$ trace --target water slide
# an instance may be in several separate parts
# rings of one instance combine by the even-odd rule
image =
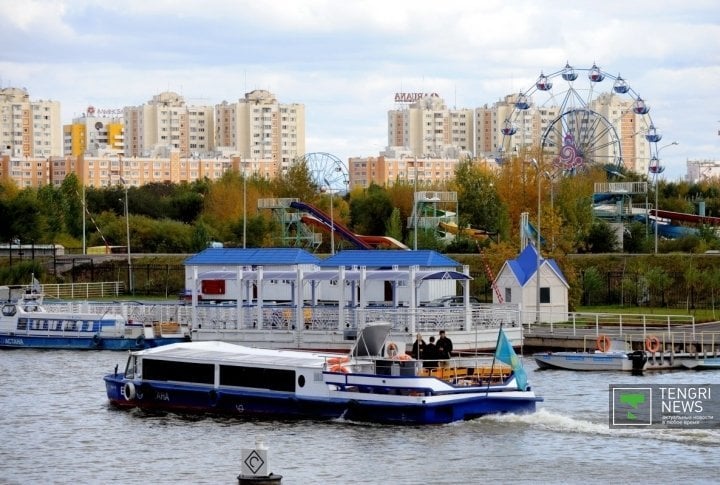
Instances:
[[[309,213],[301,218],[302,222],[309,225],[313,225],[329,232],[333,228],[338,235],[352,244],[358,249],[371,249],[375,247],[382,246],[401,249],[408,249],[407,246],[393,238],[386,236],[369,236],[359,235],[354,233],[341,223],[333,219],[323,211],[316,207],[310,204],[298,201],[295,201],[290,203],[290,207]]]
[[[448,232],[452,234],[458,234],[459,231],[464,235],[471,238],[478,240],[483,240],[488,238],[489,236],[487,232],[483,230],[471,228],[472,227],[463,228],[461,231],[458,227],[457,224],[453,223],[439,222],[439,227],[444,231]]]

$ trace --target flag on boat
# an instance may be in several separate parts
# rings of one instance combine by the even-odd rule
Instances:
[[[505,333],[501,328],[499,331],[495,355],[495,359],[511,366],[511,368],[514,373],[519,390],[525,390],[527,386],[527,377],[522,363],[513,348]]]

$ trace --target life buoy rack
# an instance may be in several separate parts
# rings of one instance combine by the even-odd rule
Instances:
[[[398,348],[396,344],[391,342],[392,343],[389,343],[386,350],[387,350],[387,355],[392,358],[398,355]]]
[[[596,340],[597,349],[601,352],[606,352],[610,349],[611,343],[611,342],[608,336],[603,334],[599,334]]]
[[[123,394],[126,401],[130,401],[134,399],[136,396],[136,389],[134,383],[130,382],[126,382],[123,387]]]
[[[348,368],[340,364],[336,364],[332,366],[329,369],[330,372],[343,373],[347,373],[349,372]]]
[[[657,336],[651,335],[653,336],[648,336],[645,340],[645,347],[647,351],[654,353],[659,351],[661,347],[661,343]]]

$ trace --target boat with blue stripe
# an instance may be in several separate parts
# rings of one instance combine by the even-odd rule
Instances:
[[[174,322],[129,322],[123,315],[108,313],[103,314],[78,312],[55,312],[46,310],[42,303],[42,294],[28,291],[15,301],[9,301],[3,304],[0,313],[0,348],[74,349],[79,350],[136,350],[150,348],[189,340],[189,329]]]
[[[408,354],[399,354],[397,344],[386,340],[392,326],[385,322],[372,322],[362,329],[356,344],[348,355],[247,347],[218,341],[190,342],[131,352],[124,372],[114,372],[104,377],[108,399],[116,407],[191,413],[207,413],[246,417],[333,419],[390,424],[437,424],[472,419],[488,414],[533,412],[541,399],[529,386],[520,362],[502,330],[498,334],[498,349],[495,354],[459,357],[433,362],[412,359]]]

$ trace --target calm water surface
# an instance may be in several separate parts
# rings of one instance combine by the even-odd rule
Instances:
[[[586,483],[720,483],[720,430],[609,430],[608,425],[608,384],[663,383],[720,383],[720,372],[669,372],[638,377],[614,373],[581,373],[536,370],[530,359],[525,359],[531,385],[546,398],[534,415],[491,417],[447,425],[423,427],[377,426],[340,421],[324,422],[243,421],[239,419],[152,414],[114,410],[107,404],[102,376],[125,363],[126,354],[120,352],[0,350],[0,483],[238,483],[241,449],[254,447],[256,437],[263,435],[269,448],[269,471],[283,475],[283,484],[325,483],[412,484],[451,484],[488,482]]]

